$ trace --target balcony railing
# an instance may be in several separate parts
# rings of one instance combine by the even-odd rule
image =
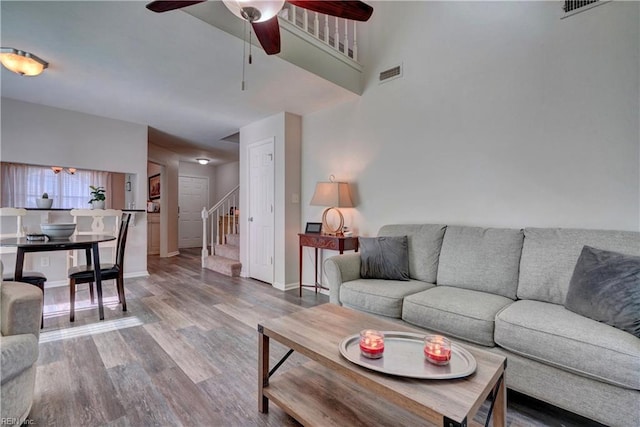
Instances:
[[[284,8],[280,11],[279,16],[286,21],[330,47],[337,52],[357,62],[358,62],[357,22],[323,14],[285,3]]]

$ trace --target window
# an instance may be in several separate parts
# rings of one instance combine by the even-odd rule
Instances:
[[[101,171],[77,170],[72,174],[68,173],[66,169],[56,174],[50,167],[2,162],[1,167],[2,184],[1,195],[1,206],[6,207],[15,207],[36,208],[36,201],[45,191],[53,201],[53,208],[69,209],[76,208],[89,208],[88,202],[90,198],[90,185],[106,187],[108,202],[111,191],[111,173]]]

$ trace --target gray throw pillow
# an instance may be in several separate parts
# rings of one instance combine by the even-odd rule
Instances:
[[[633,256],[615,252],[597,249],[589,246],[584,246],[573,273],[564,306],[569,310],[626,331],[640,338],[640,256]]]
[[[409,273],[408,240],[407,236],[383,236],[385,237],[364,238],[359,236],[359,244],[361,255],[361,265],[360,274],[362,278],[369,279],[379,279],[398,280],[409,281]]]

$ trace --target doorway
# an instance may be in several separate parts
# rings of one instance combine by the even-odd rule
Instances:
[[[203,207],[209,208],[209,180],[205,177],[201,177],[179,176],[179,183],[179,248],[190,248],[202,246],[202,219],[201,214]]]

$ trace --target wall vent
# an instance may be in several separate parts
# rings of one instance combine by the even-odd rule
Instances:
[[[384,83],[388,81],[402,77],[402,64],[395,66],[380,72],[379,75],[379,84]]]
[[[588,10],[606,3],[610,2],[612,0],[565,0],[564,3],[563,9],[565,13],[562,19],[579,13]]]

